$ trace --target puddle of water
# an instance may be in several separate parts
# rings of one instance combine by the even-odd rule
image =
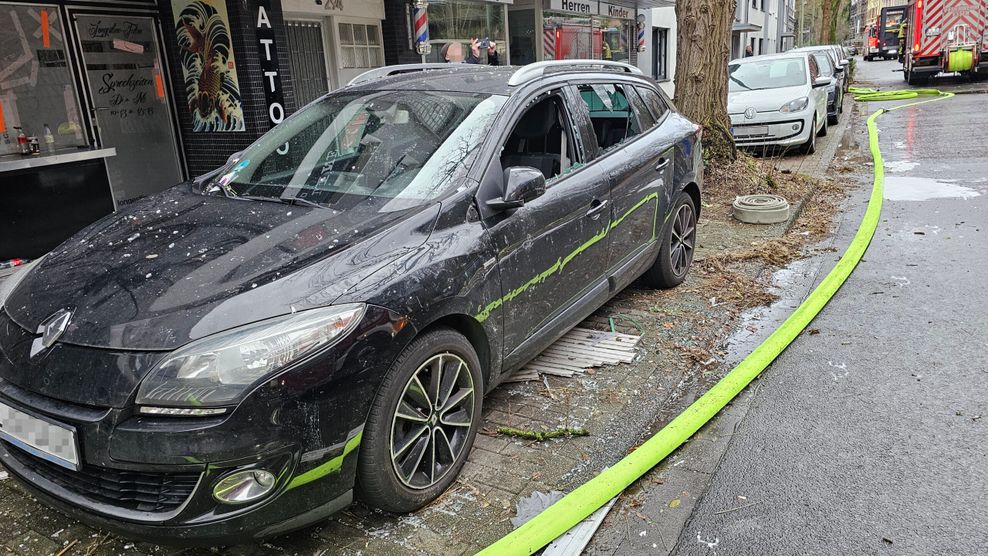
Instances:
[[[919,166],[919,163],[903,160],[896,161],[886,161],[884,164],[886,170],[890,172],[907,172],[914,169]]]
[[[923,201],[936,198],[952,198],[969,199],[982,195],[977,190],[946,181],[929,178],[894,176],[886,177],[885,184],[884,199],[898,201]]]
[[[787,266],[777,270],[772,274],[771,285],[767,290],[780,298],[768,306],[762,306],[749,309],[741,315],[741,325],[728,341],[726,362],[734,365],[746,356],[759,344],[773,332],[778,325],[798,307],[817,277],[824,260],[829,260],[833,256],[829,253],[794,261]]]

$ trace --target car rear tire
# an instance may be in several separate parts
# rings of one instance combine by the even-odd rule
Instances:
[[[817,134],[820,137],[824,137],[828,135],[829,129],[829,118],[825,116],[823,119],[823,123],[820,129]]]
[[[357,495],[369,505],[389,512],[404,513],[418,509],[438,498],[454,481],[465,463],[480,425],[484,386],[478,356],[468,340],[453,329],[439,328],[417,337],[402,352],[390,368],[371,407],[363,432],[357,466]]]
[[[649,287],[665,289],[674,287],[682,283],[687,276],[692,263],[695,250],[697,221],[696,210],[693,199],[687,192],[683,191],[676,197],[671,214],[662,229],[660,237],[660,251],[657,259],[643,276],[644,281]]]

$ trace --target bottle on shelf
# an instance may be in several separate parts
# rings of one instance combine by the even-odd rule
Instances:
[[[24,132],[21,126],[13,126],[18,132],[17,138],[17,142],[19,147],[20,154],[25,155],[30,155],[30,148],[27,135]]]
[[[46,145],[46,150],[50,153],[55,152],[55,139],[49,126],[46,122],[44,125],[44,133],[43,137]]]

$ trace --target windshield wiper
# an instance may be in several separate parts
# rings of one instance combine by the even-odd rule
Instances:
[[[729,79],[737,84],[747,90],[753,90],[752,88],[740,80],[730,75]]]
[[[240,199],[267,202],[274,202],[282,204],[296,205],[302,205],[314,208],[325,209],[330,208],[321,204],[304,198],[296,197],[285,198],[260,196],[254,195],[238,195],[233,198]]]

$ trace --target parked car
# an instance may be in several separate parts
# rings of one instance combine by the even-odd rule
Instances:
[[[828,125],[837,125],[843,110],[844,90],[844,70],[837,65],[836,54],[832,48],[826,47],[802,47],[791,52],[805,52],[810,54],[815,58],[822,76],[830,77],[831,82],[827,87],[827,105]]]
[[[798,147],[801,153],[810,154],[816,150],[816,138],[827,134],[827,87],[833,80],[822,75],[815,58],[807,53],[792,52],[737,59],[729,62],[729,81],[728,110],[736,144],[743,148],[764,147]]]
[[[843,82],[843,90],[845,93],[849,91],[851,80],[851,75],[850,67],[852,55],[847,48],[840,45],[829,45],[835,55],[837,72]]]
[[[406,513],[434,500],[455,481],[478,431],[484,394],[636,279],[652,287],[674,287],[687,277],[696,245],[702,181],[701,128],[683,117],[658,87],[630,65],[597,61],[550,62],[517,68],[458,65],[391,66],[373,70],[293,115],[211,174],[126,206],[87,228],[6,282],[0,300],[0,461],[34,496],[89,524],[156,542],[228,543],[279,534],[308,525],[348,505],[355,495],[377,508]]]

